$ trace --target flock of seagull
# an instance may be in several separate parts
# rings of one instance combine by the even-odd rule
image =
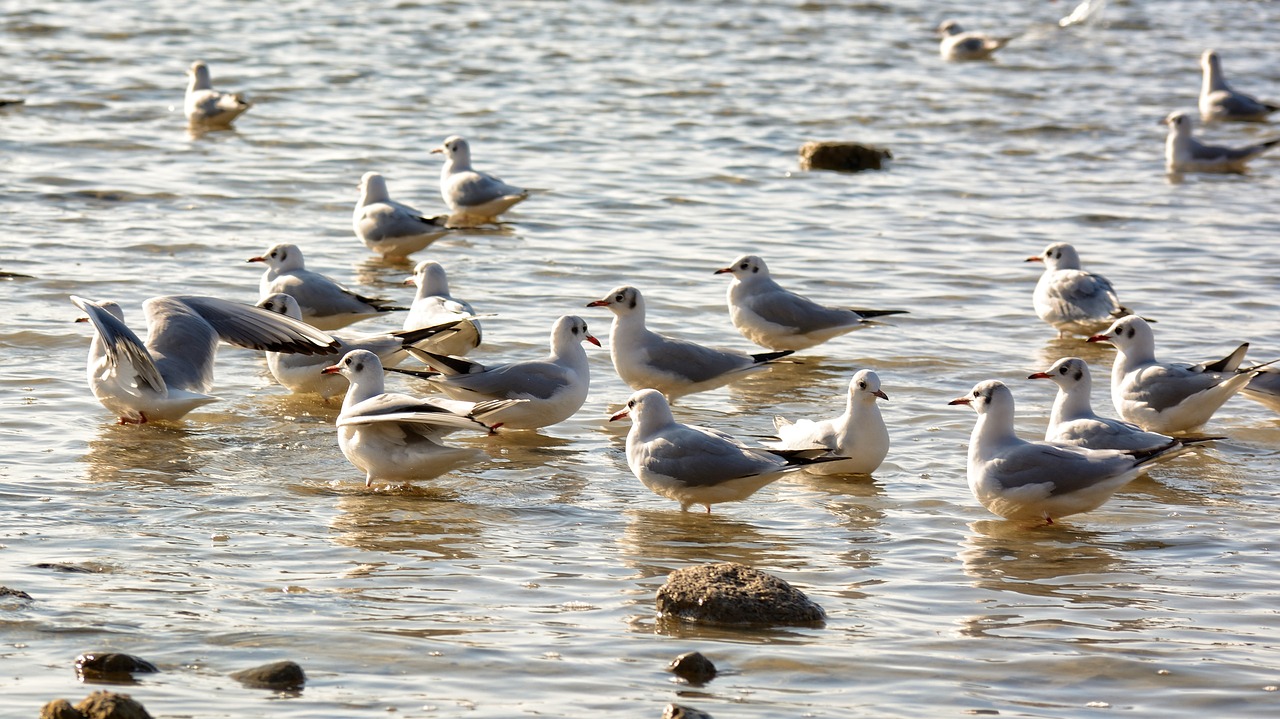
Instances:
[[[220,342],[263,351],[271,375],[291,392],[343,398],[336,424],[341,452],[372,483],[426,480],[486,458],[480,449],[450,445],[444,438],[454,431],[532,430],[562,422],[582,408],[589,390],[589,362],[583,343],[601,345],[580,316],[562,315],[551,328],[547,357],[488,365],[464,357],[482,344],[482,317],[469,303],[450,295],[447,274],[437,261],[418,262],[411,279],[417,293],[408,308],[360,294],[306,267],[300,247],[279,243],[247,261],[264,265],[257,306],[198,296],[158,296],[143,303],[149,338],[144,342],[127,326],[119,304],[71,297],[96,330],[88,354],[87,380],[96,398],[124,424],[176,420],[210,401],[216,350]],[[1084,270],[1074,246],[1057,242],[1029,260],[1045,265],[1031,300],[1037,315],[1060,333],[1116,346],[1110,392],[1119,420],[1096,415],[1090,404],[1090,368],[1081,358],[1065,357],[1029,378],[1052,380],[1059,388],[1044,441],[1025,441],[1015,434],[1013,393],[999,381],[984,381],[950,404],[969,405],[978,414],[968,449],[968,480],[975,497],[992,512],[1010,519],[1047,521],[1096,508],[1153,462],[1221,438],[1195,434],[1229,398],[1241,392],[1280,412],[1280,371],[1268,365],[1242,367],[1247,343],[1220,360],[1189,365],[1158,361],[1150,322],[1123,306],[1107,278]],[[757,354],[708,347],[649,330],[641,290],[624,284],[585,306],[611,311],[610,353],[615,372],[635,392],[610,420],[631,419],[625,450],[631,472],[649,489],[687,508],[743,499],[792,471],[870,475],[888,455],[890,438],[876,402],[888,398],[875,371],[864,369],[852,375],[843,414],[822,420],[775,418],[777,440],[754,447],[721,431],[677,422],[670,404],[683,396],[718,388],[844,334],[872,326],[905,310],[829,307],[782,287],[761,257],[747,254],[714,272],[730,276],[726,297],[732,323],[745,338],[766,350]],[[444,156],[439,189],[450,213],[432,217],[391,199],[384,177],[369,171],[361,179],[352,230],[370,252],[400,262],[457,228],[489,224],[531,194],[473,167],[469,142],[455,135],[431,151]],[[1280,140],[1239,149],[1208,147],[1191,137],[1189,115],[1169,114],[1168,167],[1170,171],[1241,171],[1245,162]],[[1204,79],[1199,108],[1204,121],[1259,120],[1280,108],[1231,90],[1223,78],[1219,57],[1210,49],[1202,58]],[[223,129],[252,106],[243,96],[213,90],[207,64],[193,63],[183,109],[192,127]],[[939,26],[944,60],[987,58],[1009,41],[964,31],[952,20]],[[405,312],[403,330],[347,335],[349,324],[391,312]],[[385,372],[412,376],[438,394],[418,396],[386,391]],[[412,357],[418,368],[400,367]]]

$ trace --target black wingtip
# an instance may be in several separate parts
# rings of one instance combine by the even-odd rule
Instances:
[[[771,362],[778,359],[789,356],[794,353],[794,350],[781,351],[755,354],[751,355],[751,356],[756,364]]]
[[[1182,446],[1182,442],[1177,439],[1173,439],[1168,443],[1156,448],[1145,450],[1134,450],[1127,453],[1136,459],[1136,467],[1160,458],[1169,453],[1178,449]]]
[[[905,310],[881,310],[859,309],[855,308],[854,311],[864,319],[910,313]]]
[[[383,366],[384,372],[392,372],[427,380],[440,375],[440,373],[428,370],[417,370],[402,368]]]

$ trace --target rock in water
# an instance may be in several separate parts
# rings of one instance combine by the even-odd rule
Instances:
[[[133,673],[151,673],[160,671],[155,665],[145,660],[127,654],[107,652],[91,653],[79,655],[74,662],[77,675],[81,680],[116,682],[133,682]]]
[[[301,689],[305,683],[306,678],[302,669],[298,664],[287,660],[264,665],[254,668],[232,673],[231,677],[250,687],[280,690],[294,690]]]
[[[723,563],[696,566],[671,572],[667,581],[657,592],[656,604],[659,615],[693,622],[732,625],[793,626],[822,626],[825,618],[825,611],[805,595],[782,580],[761,571],[735,563]]]
[[[805,143],[799,150],[800,168],[805,171],[816,170],[831,170],[849,172],[856,172],[870,169],[881,170],[885,162],[893,157],[888,149],[848,142],[814,142]]]
[[[91,694],[73,708],[66,700],[59,699],[50,702],[41,709],[40,719],[153,719],[140,703],[125,694],[117,694],[103,690]]]
[[[668,704],[663,712],[662,719],[713,719],[711,715],[693,708],[675,704]]]
[[[699,685],[704,684],[714,678],[717,672],[716,668],[712,662],[699,652],[693,651],[678,656],[670,662],[667,669],[680,678],[690,683]]]

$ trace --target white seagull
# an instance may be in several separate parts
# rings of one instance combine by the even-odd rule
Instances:
[[[192,296],[167,296],[151,298],[143,303],[149,336],[145,344],[124,323],[122,310],[116,302],[96,302],[72,295],[70,300],[86,313],[96,332],[90,347],[87,366],[88,385],[102,405],[118,416],[121,424],[178,420],[199,406],[219,399],[207,394],[213,383],[213,369],[219,340],[251,349],[308,354],[333,354],[339,350],[335,339],[302,322],[247,305],[210,297]]]
[[[1092,335],[1106,328],[1118,318],[1133,313],[1121,304],[1110,281],[1100,275],[1082,270],[1078,252],[1069,243],[1055,243],[1049,245],[1040,255],[1028,257],[1025,262],[1042,262],[1045,268],[1034,290],[1033,305],[1039,318],[1057,329],[1061,338],[1071,334]]]
[[[294,393],[318,393],[326,402],[332,397],[344,394],[349,384],[347,380],[332,373],[326,375],[321,371],[332,364],[332,358],[275,352],[266,352],[268,369],[279,383]],[[344,354],[357,349],[368,350],[376,355],[384,367],[395,366],[408,357],[407,347],[432,342],[436,337],[456,332],[454,325],[459,324],[455,320],[442,325],[406,331],[349,336],[331,335],[337,345],[337,352]],[[276,293],[259,302],[257,306],[272,312],[301,321],[301,311],[295,299],[291,295]]]
[[[1174,440],[1185,444],[1223,438],[1219,437],[1175,438],[1155,432],[1146,431],[1131,423],[1099,416],[1091,408],[1091,375],[1087,364],[1081,358],[1070,357],[1059,359],[1047,371],[1032,373],[1027,379],[1049,379],[1059,387],[1051,412],[1045,437],[1046,441],[1075,445],[1091,449],[1150,450],[1162,448]]]
[[[746,255],[736,259],[732,265],[716,270],[714,274],[733,274],[727,292],[727,300],[733,324],[748,340],[771,350],[796,350],[807,349],[840,335],[877,324],[869,318],[905,313],[905,310],[877,310],[834,308],[824,306],[783,288],[772,279],[764,261],[758,256]]]
[[[510,185],[490,174],[472,168],[469,144],[464,138],[455,135],[446,139],[442,145],[431,150],[432,154],[443,154],[446,159],[441,171],[441,196],[451,211],[449,223],[455,226],[475,225],[492,221],[515,205],[528,198],[529,190]]]
[[[717,388],[748,374],[767,369],[768,363],[793,353],[789,351],[755,354],[710,348],[683,340],[667,338],[645,327],[645,299],[635,287],[621,286],[611,291],[606,297],[589,303],[587,307],[607,307],[614,315],[610,338],[610,349],[613,365],[620,378],[634,390],[653,388],[663,393],[670,401],[680,396]]]
[[[446,226],[447,216],[426,217],[415,209],[391,199],[383,176],[376,172],[367,172],[362,176],[359,186],[360,195],[353,212],[353,229],[355,234],[367,248],[389,260],[403,260],[409,255],[425,248],[448,232]]]
[[[1140,317],[1130,316],[1119,319],[1103,333],[1089,337],[1089,342],[1108,341],[1117,348],[1111,379],[1111,393],[1113,404],[1122,418],[1150,431],[1169,433],[1190,431],[1204,425],[1223,404],[1246,385],[1257,373],[1253,371],[1239,371],[1239,366],[1249,345],[1244,343],[1226,357],[1215,362],[1192,365],[1163,363],[1156,360],[1154,338],[1150,325]]]
[[[297,246],[290,244],[277,244],[261,255],[247,259],[249,263],[261,262],[268,265],[259,282],[260,301],[278,292],[293,296],[301,308],[303,319],[317,328],[325,330],[339,329],[360,320],[376,316],[380,313],[408,309],[390,304],[389,300],[359,295],[326,276],[306,269],[302,252]]]
[[[184,112],[189,124],[222,127],[229,126],[234,119],[252,106],[241,94],[225,93],[213,90],[208,66],[203,61],[195,61],[187,72],[190,77],[184,100]]]
[[[561,316],[554,325],[550,339],[551,355],[543,359],[488,366],[458,357],[452,357],[412,348],[409,352],[433,369],[428,372],[396,368],[391,371],[426,379],[435,387],[454,399],[477,401],[500,399],[522,399],[527,401],[490,414],[486,421],[511,429],[536,429],[564,421],[578,411],[585,401],[589,390],[589,361],[581,342],[586,341],[599,346],[599,341],[589,333],[586,322],[577,316]]]
[[[1280,110],[1280,106],[1272,103],[1262,102],[1251,96],[1231,89],[1226,80],[1222,70],[1220,58],[1215,50],[1208,49],[1203,52],[1200,61],[1202,72],[1202,83],[1198,103],[1201,117],[1204,122],[1219,121],[1265,121],[1270,113]]]
[[[486,422],[491,412],[510,406],[510,402],[481,403],[473,406],[452,408],[438,400],[416,398],[405,394],[384,393],[383,366],[376,355],[366,350],[355,350],[347,353],[337,364],[322,369],[325,374],[339,374],[351,383],[337,422],[340,449],[349,462],[366,474],[366,488],[375,480],[396,481],[431,479],[460,467],[477,462],[487,456],[481,450],[447,445],[440,441],[445,434],[459,428],[468,428],[488,432],[492,427]]]
[[[447,322],[465,320],[453,333],[438,338],[431,343],[429,348],[438,354],[462,356],[479,346],[482,340],[481,325],[471,304],[451,296],[446,271],[438,262],[428,260],[420,262],[415,268],[412,277],[405,283],[417,285],[416,295],[405,318],[403,329],[408,330],[440,325]]]
[[[684,512],[693,504],[704,504],[709,514],[713,503],[743,500],[771,482],[816,462],[828,461],[825,451],[809,449],[799,452],[749,447],[731,436],[715,430],[675,422],[666,398],[655,389],[643,389],[630,396],[626,408],[610,417],[611,422],[630,416],[633,422],[627,436],[626,451],[629,468],[646,487],[657,494],[679,502]]]
[[[985,59],[1006,45],[1013,38],[1003,37],[993,37],[975,32],[966,32],[956,20],[945,20],[938,26],[936,33],[940,38],[939,51],[942,59],[949,61],[968,61]]]
[[[1193,136],[1191,115],[1182,111],[1174,111],[1161,122],[1169,127],[1166,142],[1166,171],[1171,174],[1190,172],[1223,173],[1242,173],[1246,171],[1246,163],[1279,143],[1280,138],[1241,147],[1232,147],[1205,145]]]
[[[990,512],[1009,519],[1042,519],[1052,524],[1054,519],[1092,510],[1104,503],[1111,495],[1140,474],[1142,465],[1180,449],[1180,443],[1172,441],[1164,447],[1145,451],[1097,450],[1049,442],[1028,442],[1017,437],[1014,427],[1014,399],[1008,388],[999,381],[984,381],[975,386],[970,395],[958,398],[948,404],[968,404],[979,414],[970,439],[967,474],[970,490]]]
[[[773,418],[780,441],[769,445],[778,449],[799,450],[818,448],[845,459],[811,465],[808,469],[819,474],[871,474],[882,464],[889,450],[890,438],[876,400],[889,398],[882,390],[879,376],[872,370],[859,370],[850,380],[845,412],[837,417],[816,421],[802,418],[794,423],[780,416]]]

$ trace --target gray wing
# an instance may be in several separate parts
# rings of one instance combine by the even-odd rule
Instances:
[[[513,363],[491,367],[480,373],[452,375],[440,381],[478,394],[499,399],[548,399],[571,380],[568,369],[550,361],[543,360]]]
[[[690,382],[701,382],[710,380],[730,372],[753,366],[755,362],[748,354],[710,348],[683,340],[668,338],[652,333],[659,340],[646,348],[648,362],[662,371],[687,378]]]
[[[794,328],[797,332],[806,333],[832,328],[858,324],[862,322],[862,317],[852,310],[826,307],[785,289],[773,282],[771,286],[749,296],[746,303],[753,312],[768,321],[780,325]]]
[[[96,303],[74,295],[70,298],[76,306],[87,313],[105,348],[110,364],[114,367],[119,367],[122,357],[131,365],[136,373],[134,380],[138,387],[146,386],[158,393],[163,393],[166,389],[165,382],[145,346],[132,330],[120,320]]]
[[[1075,443],[1094,449],[1141,450],[1148,450],[1166,446],[1173,440],[1169,436],[1143,430],[1137,426],[1123,421],[1095,416],[1094,418],[1073,420],[1060,427],[1057,435],[1051,440]]]
[[[1251,380],[1247,386],[1248,390],[1280,397],[1280,370],[1273,367],[1261,369],[1256,376]]]
[[[1053,483],[1048,490],[1048,496],[1069,494],[1101,483],[1123,474],[1136,466],[1134,458],[1120,452],[1103,450],[1095,451],[1035,442],[1024,442],[991,462],[988,468],[989,475],[1007,489],[1047,483]]]
[[[1071,319],[1105,318],[1120,310],[1118,298],[1111,283],[1104,277],[1091,273],[1080,271],[1057,272],[1048,290],[1049,299],[1058,301],[1058,310]]]
[[[983,52],[986,48],[986,43],[983,37],[976,36],[970,36],[956,42],[957,49],[969,54]]]
[[[454,204],[465,207],[479,205],[507,196],[524,194],[525,190],[508,184],[493,176],[482,172],[472,171],[455,177],[450,186],[450,199]]]
[[[1231,376],[1213,372],[1200,372],[1186,365],[1154,365],[1138,370],[1138,380],[1131,388],[1127,395],[1129,399],[1146,403],[1154,410],[1161,411],[1178,405],[1189,397],[1211,389],[1220,384]]]
[[[1246,94],[1234,91],[1228,90],[1211,94],[1210,100],[1214,105],[1220,108],[1228,115],[1254,117],[1274,111],[1275,107],[1265,104]]]
[[[646,470],[663,476],[675,478],[693,487],[713,486],[730,480],[776,472],[785,465],[785,461],[763,452],[743,447],[735,440],[714,430],[676,424],[650,440],[643,466]]]
[[[404,423],[434,427],[469,428],[488,431],[489,427],[483,423],[470,417],[456,413],[428,401],[401,394],[382,394],[363,401],[343,411],[337,421],[337,426],[365,425],[385,422]]]
[[[358,223],[360,234],[370,241],[379,241],[390,238],[413,237],[435,233],[443,233],[447,230],[444,226],[447,216],[429,218],[406,206],[389,203],[378,203],[366,207]]]
[[[1264,151],[1268,145],[1258,144],[1238,148],[1210,145],[1206,145],[1193,138],[1189,146],[1190,154],[1192,159],[1201,161],[1244,160]]]
[[[292,295],[297,301],[305,316],[312,315],[327,316],[343,314],[371,314],[379,311],[386,300],[361,296],[327,277],[310,271],[302,271],[280,276],[272,283],[269,294],[278,292]]]

